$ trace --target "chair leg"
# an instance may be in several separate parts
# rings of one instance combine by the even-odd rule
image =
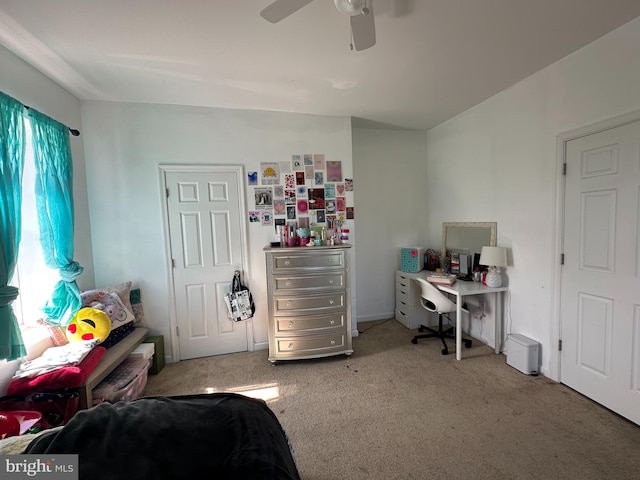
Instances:
[[[420,332],[427,331],[432,333],[413,336],[412,344],[416,344],[419,339],[439,337],[443,345],[442,354],[445,355],[449,353],[445,338],[456,340],[455,329],[453,326],[446,330],[443,329],[443,315],[439,313],[439,322],[437,331],[424,325],[420,325],[419,330]],[[472,344],[471,340],[462,338],[466,348],[470,348]]]

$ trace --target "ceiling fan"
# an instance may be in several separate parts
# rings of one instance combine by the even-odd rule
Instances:
[[[371,47],[376,44],[374,17],[371,0],[333,0],[336,8],[343,14],[350,17],[350,24],[352,43],[351,48],[360,51]],[[314,0],[275,0],[261,11],[260,14],[264,19],[272,23],[277,23],[313,1]]]

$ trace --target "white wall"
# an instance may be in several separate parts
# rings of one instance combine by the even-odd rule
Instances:
[[[350,118],[332,117],[270,112],[104,102],[84,102],[82,109],[86,157],[89,206],[91,212],[94,256],[97,286],[129,280],[141,288],[146,320],[153,333],[164,335],[168,353],[170,344],[168,265],[164,241],[158,164],[242,164],[246,171],[259,171],[260,162],[286,161],[295,153],[324,153],[327,160],[341,160],[345,178],[353,177]],[[274,239],[274,228],[247,222],[249,256],[248,271],[244,278],[252,292],[257,309],[253,322],[253,342],[257,349],[267,347],[267,306],[265,260],[262,248]],[[254,199],[246,198],[247,207],[251,208]],[[252,187],[248,187],[246,193],[249,198]],[[357,311],[354,304],[353,318]],[[350,242],[355,240],[353,233]]]
[[[358,304],[358,322],[394,318],[395,300],[395,271],[400,268],[400,248],[410,246],[432,247],[427,242],[427,217],[430,212],[426,200],[426,133],[409,131],[353,129],[354,189],[357,193],[355,200],[355,212],[357,223],[358,248],[356,255],[357,277],[356,287]],[[441,242],[433,244],[438,249]]]
[[[542,371],[557,379],[556,331],[559,320],[554,308],[557,294],[554,275],[558,259],[555,254],[558,167],[556,153],[556,139],[560,133],[640,109],[640,18],[628,24],[451,120],[429,131],[427,138],[427,199],[429,207],[429,241],[438,242],[439,226],[443,221],[498,221],[498,244],[509,248],[510,264],[506,271],[510,291],[506,311],[507,332],[524,334],[542,343]]]

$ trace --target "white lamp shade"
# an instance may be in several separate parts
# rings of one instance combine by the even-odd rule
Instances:
[[[366,6],[366,0],[334,0],[334,3],[337,9],[342,13],[350,16],[361,15],[363,12],[363,10]]]
[[[483,246],[481,252],[479,263],[482,265],[488,266],[503,267],[507,266],[507,256],[505,247],[489,246]]]

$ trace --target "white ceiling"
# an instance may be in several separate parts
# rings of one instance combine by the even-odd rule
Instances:
[[[640,16],[640,0],[373,0],[377,39],[376,46],[361,52],[349,51],[349,20],[335,9],[332,0],[316,0],[277,24],[268,23],[258,15],[270,0],[0,0],[0,43],[50,77],[80,99],[173,104],[282,111],[355,117],[355,126],[428,130],[635,18]]]

